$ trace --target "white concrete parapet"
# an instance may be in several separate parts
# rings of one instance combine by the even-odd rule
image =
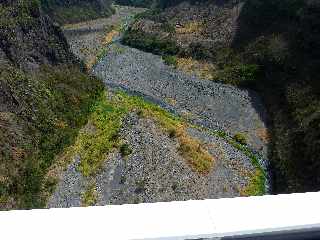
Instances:
[[[286,234],[292,232],[298,232],[311,230],[316,231],[320,229],[320,192],[312,193],[281,195],[270,195],[257,197],[222,199],[144,204],[63,209],[59,209],[0,212],[0,239],[65,240],[75,240],[84,239],[88,240],[101,239],[196,239],[204,238],[218,239],[244,235],[259,234],[266,236],[270,233]],[[275,239],[293,239],[284,237]]]

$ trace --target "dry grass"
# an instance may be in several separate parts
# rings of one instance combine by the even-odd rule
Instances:
[[[196,21],[192,21],[181,27],[176,28],[176,33],[181,34],[195,34],[200,33],[202,32],[204,28],[204,24],[201,22]]]
[[[168,97],[168,98],[165,99],[167,103],[173,106],[175,106],[177,102],[176,99]]]
[[[193,74],[202,79],[207,79],[211,80],[214,78],[213,73],[215,69],[215,67],[214,65],[203,61],[199,61],[191,58],[192,57],[187,57],[189,58],[177,58],[177,69],[178,69],[190,75]]]
[[[214,161],[214,159],[203,146],[202,146],[200,142],[194,139],[187,135],[182,135],[182,136],[178,138],[180,143],[180,145],[179,149],[182,155],[195,170],[200,173],[208,173],[212,168]]]
[[[105,35],[103,43],[105,45],[110,45],[108,44],[112,43],[112,41],[114,38],[115,37],[119,35],[119,31],[115,29],[112,30]]]
[[[204,145],[199,140],[192,138],[186,131],[184,126],[169,129],[169,136],[175,136],[180,144],[179,148],[179,152],[193,169],[198,172],[204,174],[208,173],[213,166],[215,160],[211,154],[207,150]]]
[[[268,129],[264,128],[260,128],[256,130],[256,133],[259,138],[265,143],[266,143],[266,144],[270,142],[270,135],[268,131]]]

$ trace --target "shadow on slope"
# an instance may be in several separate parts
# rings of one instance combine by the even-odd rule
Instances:
[[[319,72],[320,56],[320,30],[320,5],[318,1],[296,0],[273,0],[269,1],[255,0],[247,0],[244,5],[238,20],[238,28],[233,46],[246,64],[257,64],[260,69],[260,75],[251,86],[262,94],[267,105],[273,123],[272,136],[272,147],[270,152],[274,177],[274,192],[299,192],[319,190],[320,182],[320,164],[319,160],[320,154],[320,96]]]

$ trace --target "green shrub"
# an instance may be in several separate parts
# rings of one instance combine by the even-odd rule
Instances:
[[[139,13],[134,16],[134,19],[137,20],[146,18],[149,19],[147,18],[152,18],[154,16],[160,13],[161,12],[157,9],[150,9],[148,10],[147,10],[143,12]]]
[[[236,133],[233,138],[235,141],[243,145],[246,145],[247,143],[247,136],[242,133],[238,132],[240,133]]]
[[[140,49],[145,51],[154,53],[160,55],[174,55],[178,54],[179,50],[179,48],[175,42],[169,39],[160,39],[150,34],[140,32],[136,30],[128,29],[125,33],[123,37],[122,42],[127,45]]]
[[[177,130],[174,128],[172,128],[168,130],[169,137],[171,138],[175,138],[177,135]]]
[[[164,22],[166,23],[163,23],[161,29],[162,27],[163,31],[170,33],[175,33],[175,29],[174,25],[168,22]]]
[[[132,152],[132,150],[128,144],[122,144],[120,147],[120,152],[122,157],[124,157],[129,156]]]
[[[164,60],[165,64],[174,66],[175,68],[177,65],[177,58],[176,56],[166,55],[161,58]]]
[[[227,66],[217,72],[214,78],[217,81],[238,86],[251,86],[255,84],[258,79],[259,75],[259,66],[255,64],[243,64],[242,63],[235,65]]]
[[[301,8],[303,7],[305,0],[271,0],[267,1],[263,0],[247,0],[243,9],[242,14],[245,21],[252,26],[257,27],[268,27],[276,21],[280,19],[284,19],[286,20],[293,19],[299,16]]]
[[[212,58],[212,53],[211,49],[204,46],[203,45],[203,44],[196,42],[192,42],[189,46],[189,52],[191,52],[187,55],[191,55],[191,56],[196,59],[200,59],[207,60]]]

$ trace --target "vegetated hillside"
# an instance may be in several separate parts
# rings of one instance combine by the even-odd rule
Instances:
[[[65,23],[71,23],[83,21],[91,19],[95,19],[101,17],[105,17],[110,16],[113,12],[114,14],[114,10],[111,6],[112,0],[40,0],[43,8],[54,20],[62,24]]]
[[[115,2],[120,5],[130,6],[141,7],[147,7],[147,8],[155,6],[156,2],[155,0],[116,0]]]
[[[239,18],[239,27],[234,44],[246,64],[256,64],[260,69],[261,78],[256,78],[252,85],[262,93],[268,103],[273,122],[273,161],[276,191],[306,191],[319,190],[320,186],[320,93],[319,75],[320,53],[320,2],[311,0],[263,1],[247,1]]]
[[[252,88],[260,92],[268,107],[272,124],[271,145],[270,157],[272,161],[274,177],[274,191],[279,192],[288,192],[318,190],[320,185],[320,144],[320,125],[319,111],[320,107],[319,84],[319,27],[320,5],[318,1],[308,0],[273,0],[269,1],[257,0],[245,1],[209,1],[197,4],[191,4],[186,2],[167,8],[160,12],[153,10],[138,16],[135,22],[124,36],[123,42],[132,46],[166,56],[167,63],[180,67],[181,59],[188,60],[187,65],[194,65],[195,59],[211,64],[211,68],[206,70],[213,80],[244,87]],[[270,139],[266,134],[265,138]]]
[[[192,4],[196,4],[201,2],[205,2],[207,0],[117,0],[115,1],[117,4],[124,5],[142,7],[147,7],[151,8],[156,7],[161,8],[165,8],[176,5],[182,2],[187,1]]]
[[[76,59],[69,51],[66,41],[58,27],[52,24],[51,20],[42,14],[38,1],[23,0],[15,1],[1,1],[0,8],[0,154],[0,209],[43,207],[43,199],[40,193],[43,188],[50,189],[54,182],[43,182],[43,177],[61,149],[72,142],[79,129],[86,121],[88,113],[88,107],[101,87],[100,82],[82,72]]]
[[[230,47],[236,31],[237,25],[237,20],[242,4],[229,1],[225,1],[222,5],[221,1],[211,1],[209,2],[194,4],[188,2],[184,2],[176,6],[167,8],[163,10],[155,9],[149,11],[143,14],[138,15],[136,21],[127,32],[124,37],[124,43],[158,54],[167,55],[177,55],[181,57],[191,56],[197,59],[213,60],[217,54],[217,50]]]

